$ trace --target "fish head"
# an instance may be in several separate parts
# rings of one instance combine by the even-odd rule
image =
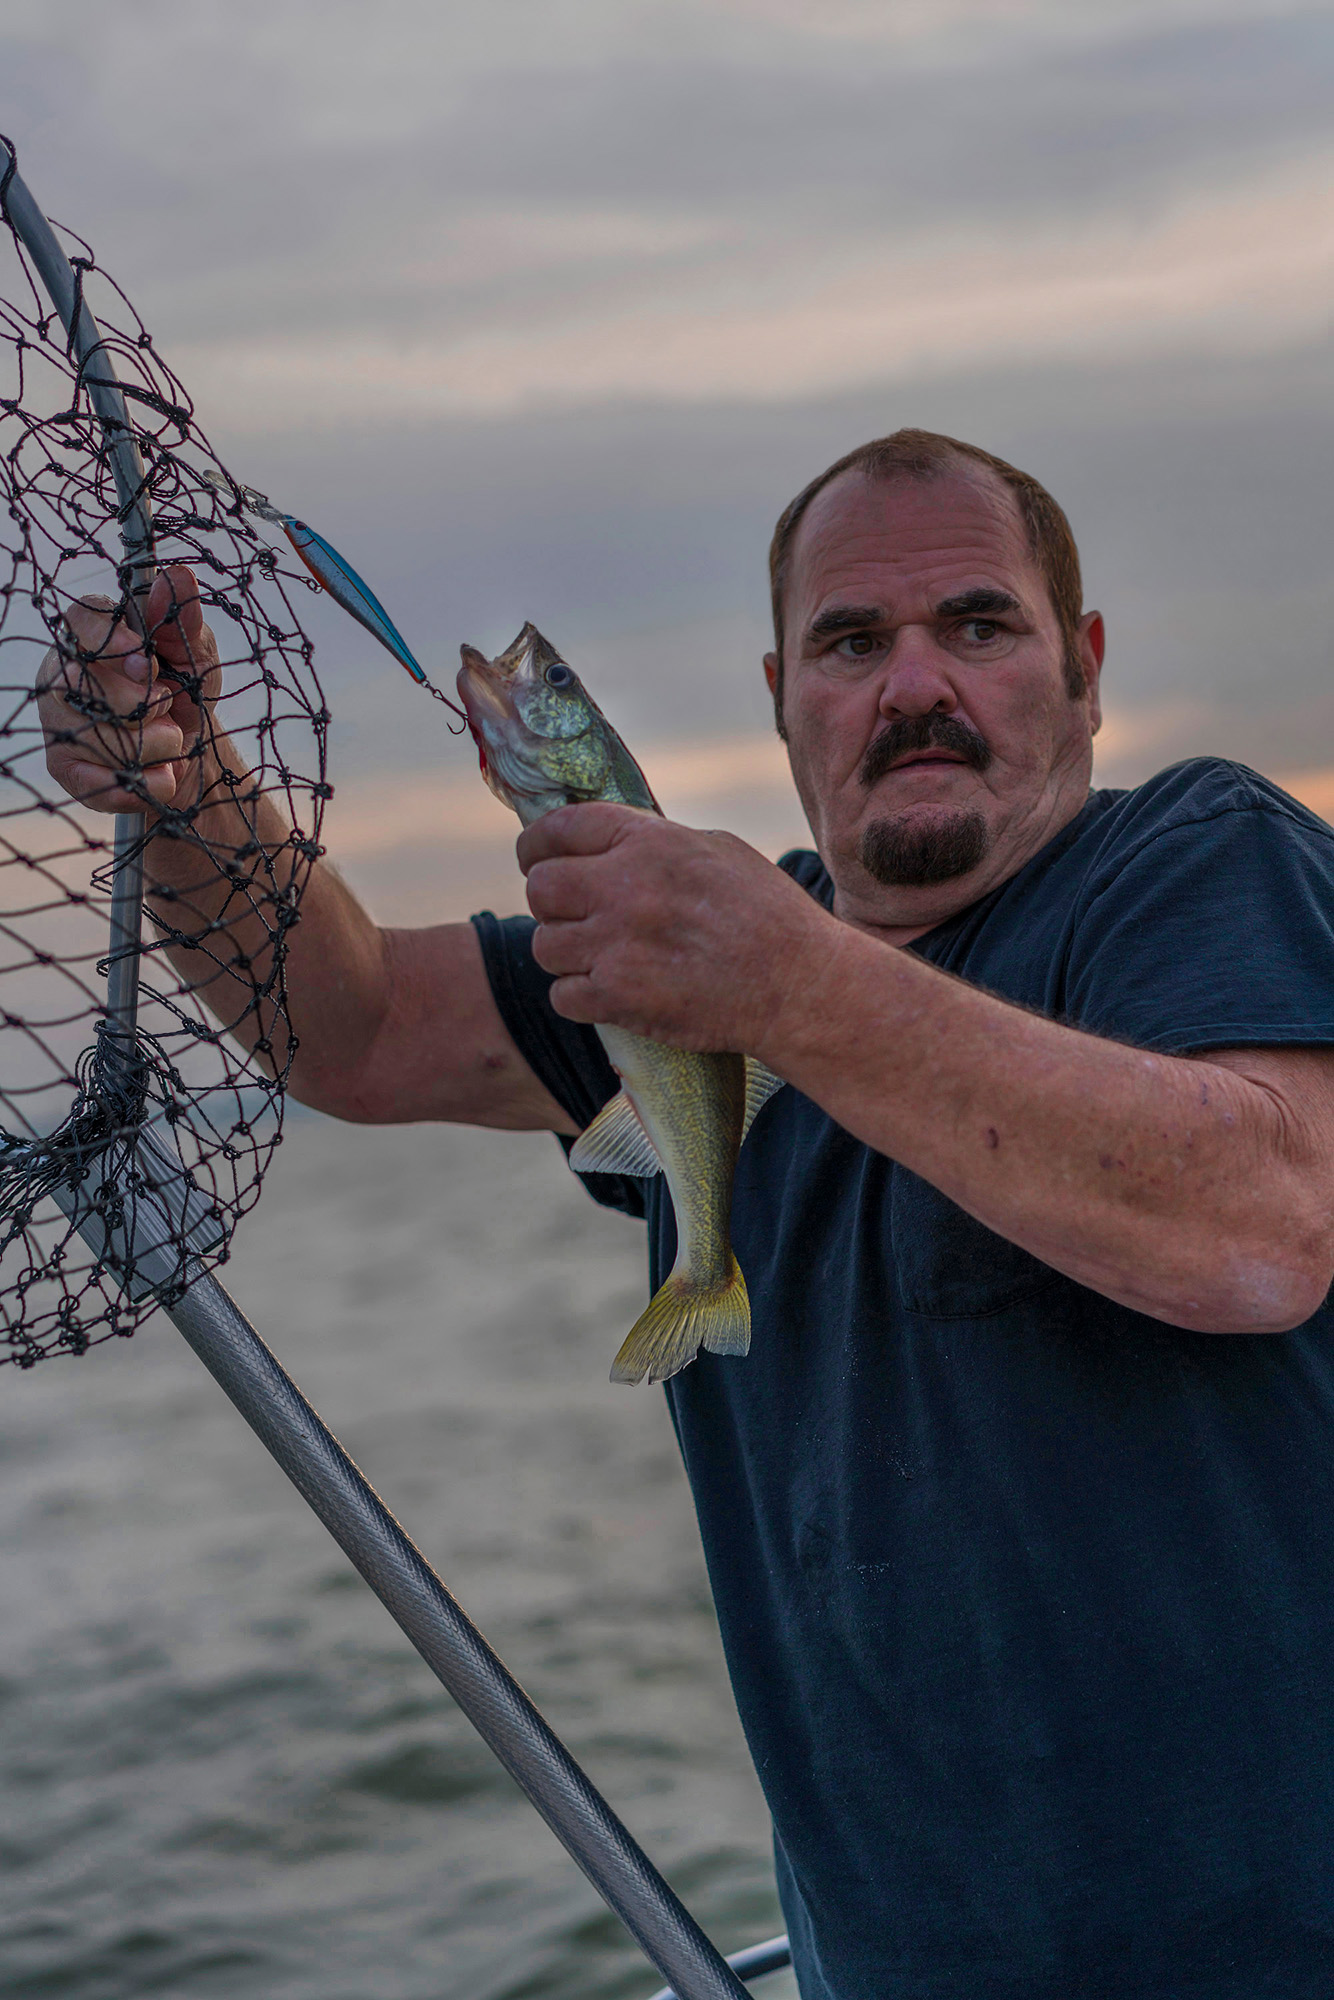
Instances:
[[[490,789],[527,824],[561,804],[604,799],[658,810],[639,768],[572,668],[533,625],[527,622],[509,648],[490,661],[476,648],[464,644],[457,687],[480,758],[482,773]]]

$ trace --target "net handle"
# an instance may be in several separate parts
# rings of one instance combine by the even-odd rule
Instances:
[[[153,520],[146,473],[108,346],[83,295],[81,272],[74,268],[17,169],[17,156],[12,142],[0,134],[0,206],[25,247],[65,329],[94,413],[100,424],[119,503],[119,531],[124,553],[122,575],[128,595],[127,614],[141,636],[147,636],[143,605],[156,574]],[[142,811],[116,814],[106,1011],[109,1023],[122,1044],[132,1040],[136,1027],[142,931],[144,820]]]
[[[202,1272],[163,1309],[485,1741],[680,2000],[750,2000],[736,1970],[724,1959],[416,1547],[215,1277]],[[765,1969],[786,1960],[772,1954]]]

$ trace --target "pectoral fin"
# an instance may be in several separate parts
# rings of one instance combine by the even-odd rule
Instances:
[[[746,1084],[746,1098],[742,1137],[743,1141],[759,1111],[778,1090],[784,1087],[785,1079],[778,1076],[755,1058],[746,1057],[745,1062]]]
[[[574,1171],[652,1178],[663,1170],[652,1142],[626,1094],[622,1091],[605,1105],[577,1140],[569,1156],[569,1164]]]

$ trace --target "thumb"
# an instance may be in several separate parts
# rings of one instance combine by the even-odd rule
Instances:
[[[563,856],[589,856],[606,852],[635,831],[648,816],[640,809],[606,801],[590,801],[556,807],[524,830],[515,849],[520,868],[525,875],[538,861]]]
[[[145,604],[145,621],[153,650],[170,665],[185,668],[199,664],[200,640],[204,629],[202,604],[196,578],[192,570],[184,564],[175,564],[163,569],[155,579]]]

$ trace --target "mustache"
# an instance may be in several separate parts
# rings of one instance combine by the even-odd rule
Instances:
[[[872,740],[863,758],[859,777],[864,786],[871,787],[905,756],[931,748],[941,748],[955,754],[977,771],[984,771],[992,760],[992,751],[978,731],[957,717],[933,711],[924,715],[898,718]]]

